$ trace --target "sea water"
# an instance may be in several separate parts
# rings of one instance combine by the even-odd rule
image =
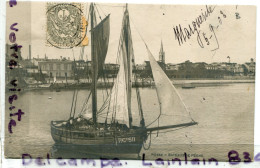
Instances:
[[[181,129],[155,132],[150,136],[144,146],[149,149],[142,149],[140,154],[145,153],[147,159],[154,159],[161,157],[165,159],[170,159],[183,156],[184,152],[188,154],[191,158],[196,156],[202,158],[208,158],[213,157],[220,160],[228,160],[227,154],[231,150],[236,150],[241,153],[248,152],[253,156],[254,128],[254,95],[255,83],[236,83],[204,87],[198,87],[191,89],[183,89],[177,86],[177,89],[188,109],[193,120],[200,124]],[[36,90],[34,91],[26,91],[19,93],[18,99],[13,105],[20,109],[25,113],[22,117],[21,122],[17,121],[12,134],[9,133],[7,127],[10,120],[9,115],[9,106],[6,102],[5,127],[5,156],[9,158],[21,158],[23,153],[28,153],[34,158],[39,156],[46,157],[46,153],[50,153],[54,144],[50,130],[50,122],[53,120],[67,120],[70,116],[73,94],[74,90],[62,90],[58,92],[47,90]],[[146,125],[150,124],[158,117],[160,110],[156,90],[153,86],[149,88],[139,88],[141,97],[141,101]],[[79,90],[75,112],[75,116],[77,116],[83,105],[90,91],[88,90]],[[139,115],[135,91],[133,87],[132,110],[135,125],[139,125]],[[98,107],[100,107],[105,99],[107,93],[105,89],[98,90]],[[68,157],[72,157],[76,156],[77,151],[68,151]],[[158,126],[158,122],[154,122],[150,127],[154,127]],[[7,101],[9,95],[5,95]]]

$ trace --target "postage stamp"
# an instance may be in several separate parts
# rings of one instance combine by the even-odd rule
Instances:
[[[75,3],[23,2],[15,3],[11,1],[6,4],[7,13],[6,26],[5,81],[4,156],[11,159],[16,158],[22,159],[22,166],[50,164],[50,159],[56,159],[58,165],[76,165],[75,159],[81,159],[81,163],[94,165],[94,159],[104,158],[103,167],[110,164],[119,165],[118,160],[142,160],[145,166],[151,166],[150,160],[155,160],[159,164],[165,160],[171,165],[177,165],[184,161],[192,161],[195,165],[199,160],[216,165],[221,161],[236,163],[241,162],[251,162],[254,158],[254,121],[256,58],[256,7],[243,5],[153,5],[94,3]],[[62,159],[75,158],[67,162]]]
[[[74,4],[66,3],[47,3],[47,10],[46,15],[47,19],[46,26],[46,35],[47,44],[59,48],[74,48],[72,47],[87,45],[86,28],[87,22],[83,15],[82,8],[83,5],[79,3],[72,3]]]

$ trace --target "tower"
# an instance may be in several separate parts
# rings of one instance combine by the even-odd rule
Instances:
[[[161,63],[165,64],[165,53],[163,49],[163,44],[161,40],[161,46],[159,54],[159,62],[163,62]]]
[[[29,45],[29,59],[31,62],[31,45]]]

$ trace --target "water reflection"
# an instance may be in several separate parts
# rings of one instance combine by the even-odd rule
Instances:
[[[68,158],[66,159],[73,158],[81,158],[96,159],[100,158],[113,159],[117,158],[121,160],[124,159],[135,160],[140,159],[140,158],[139,154],[120,154],[112,153],[114,154],[106,153],[108,154],[101,153],[90,148],[86,146],[85,147],[81,145],[81,146],[74,145],[70,144],[62,144],[64,145],[58,144],[53,144],[50,150],[50,154],[51,158]]]

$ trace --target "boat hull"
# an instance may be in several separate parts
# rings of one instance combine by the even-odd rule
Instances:
[[[56,127],[52,121],[51,126],[51,133],[52,137],[56,144],[63,148],[69,148],[77,150],[79,149],[87,153],[93,153],[102,154],[109,153],[135,154],[139,154],[143,144],[147,137],[146,131],[139,131],[131,130],[126,132],[106,131],[103,132],[94,130],[78,131],[72,130],[68,128],[60,127]]]

